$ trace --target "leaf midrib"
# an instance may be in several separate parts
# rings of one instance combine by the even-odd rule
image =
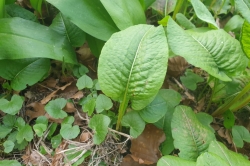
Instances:
[[[127,97],[127,96],[129,85],[131,78],[132,73],[134,68],[134,65],[138,56],[139,48],[140,50],[142,42],[147,35],[149,31],[154,27],[152,25],[152,27],[148,29],[144,35],[142,37],[137,48],[135,56],[132,64],[131,67],[128,80],[126,86],[125,92],[124,94],[123,101],[126,101]]]

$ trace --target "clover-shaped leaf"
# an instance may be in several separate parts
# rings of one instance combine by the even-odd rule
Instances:
[[[24,99],[20,96],[17,95],[13,95],[11,99],[11,101],[9,101],[5,99],[0,99],[0,110],[1,110],[6,113],[12,115],[14,115],[18,113],[22,106]]]
[[[99,113],[105,110],[110,110],[108,109],[112,108],[113,104],[110,98],[102,94],[101,94],[97,97],[96,102],[96,112]]]
[[[13,149],[15,145],[14,142],[13,142],[9,140],[8,140],[3,143],[4,149],[5,154],[6,153],[10,153]],[[0,165],[1,165],[1,164],[0,163]]]
[[[30,141],[33,139],[33,133],[32,129],[30,125],[27,124],[19,130],[16,136],[16,137],[18,144],[22,143],[23,140]]]
[[[79,126],[75,125],[75,126],[70,125],[72,124],[62,124],[60,131],[61,136],[65,139],[73,139],[77,137],[80,132]]]
[[[92,79],[88,76],[86,75],[84,75],[80,77],[77,81],[76,87],[77,86],[79,90],[86,88],[92,88],[93,87],[93,83]]]
[[[50,116],[56,119],[62,119],[66,117],[67,117],[67,113],[66,112],[62,110],[65,106],[67,102],[68,101],[62,98],[58,98],[58,99],[53,100],[48,103],[45,107],[45,109]]]
[[[35,124],[33,127],[34,130],[38,137],[40,137],[44,134],[43,133],[47,128],[46,124]]]
[[[184,76],[180,77],[180,79],[186,88],[187,88],[191,90],[194,90],[198,87],[197,86],[196,84],[200,82],[203,82],[204,80],[203,78],[198,75],[194,73],[190,70],[187,70],[185,73],[186,76]]]

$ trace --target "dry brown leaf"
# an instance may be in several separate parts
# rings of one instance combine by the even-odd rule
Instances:
[[[225,139],[226,139],[229,144],[232,144],[232,140],[229,130],[224,128],[225,127],[221,127],[217,132],[219,136]]]
[[[63,153],[58,153],[62,151],[62,150],[66,150],[65,149],[68,145],[69,144],[65,141],[62,141],[60,145],[56,148],[55,153],[55,154],[52,159],[52,163],[51,166],[60,166],[63,161],[64,155],[63,157]]]
[[[76,51],[79,55],[78,54],[78,59],[83,62],[87,60],[88,59],[92,58],[93,56],[93,54],[91,52],[90,48],[89,48],[87,43],[86,43]]]
[[[50,78],[42,82],[41,84],[47,87],[52,88],[56,88],[56,86],[58,82],[59,81],[51,77]]]
[[[80,99],[84,96],[82,91],[79,91],[72,96],[70,97],[73,99]]]
[[[31,120],[40,116],[46,115],[45,114],[45,112],[44,105],[38,102],[33,102],[26,106],[27,110],[26,108],[26,116],[30,117],[29,118],[29,121],[31,121]]]
[[[51,100],[51,98],[55,97],[55,96],[59,90],[63,90],[67,87],[71,85],[72,82],[71,82],[67,84],[54,91],[47,96],[39,102],[42,104],[45,104]]]
[[[66,106],[63,108],[64,111],[68,113],[72,113],[76,111],[76,109],[73,103],[67,102]]]
[[[156,163],[161,156],[161,152],[159,150],[159,145],[165,140],[165,136],[164,132],[153,125],[151,124],[147,124],[142,134],[138,137],[136,139],[132,139],[131,150],[130,148],[131,156],[135,161],[139,162],[140,161],[145,163],[143,164],[152,164]]]
[[[176,57],[169,58],[168,63],[167,75],[173,77],[177,78],[182,75],[185,71],[189,64],[188,63],[183,57],[179,56],[174,56]]]
[[[88,132],[82,132],[80,136],[80,140],[78,141],[83,142],[84,142],[88,141],[91,137],[91,134]]]
[[[129,154],[125,156],[122,161],[121,166],[156,166],[156,164],[152,164],[148,165],[144,164],[139,164],[139,162],[137,162],[132,158],[130,154]]]

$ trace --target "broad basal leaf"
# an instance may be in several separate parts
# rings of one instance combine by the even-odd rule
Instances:
[[[250,21],[250,1],[248,0],[235,0],[235,4],[236,8],[243,16],[249,23]]]
[[[232,31],[236,31],[241,29],[244,22],[244,20],[241,16],[237,15],[234,15],[226,24],[224,27],[224,30],[227,32]]]
[[[0,99],[0,110],[4,112],[5,113],[12,115],[13,115],[17,114],[22,107],[22,106],[24,99],[20,96],[14,94],[11,99],[10,101],[9,101],[5,99]]]
[[[199,0],[191,0],[192,5],[198,18],[204,21],[209,23],[218,28],[218,27],[215,21],[213,16],[212,15],[203,3]]]
[[[176,55],[180,55],[186,59],[190,63],[195,66],[203,69],[213,76],[220,79],[224,81],[230,81],[230,75],[234,74],[243,70],[246,68],[248,62],[242,50],[239,42],[223,30],[211,30],[203,33],[199,32],[183,31],[170,17],[169,19],[167,29],[168,41],[171,49]]]
[[[47,27],[37,23],[19,18],[6,18],[0,20],[0,38],[5,40],[0,40],[0,59],[13,59],[34,58],[38,58],[36,57],[54,59],[66,62],[67,63],[77,63],[75,53],[67,39],[62,36],[56,32]]]
[[[84,75],[80,77],[77,81],[76,86],[77,86],[79,90],[86,88],[92,88],[93,86],[93,82],[91,78],[85,74]]]
[[[239,166],[237,165],[244,166],[248,166],[250,165],[250,161],[246,159],[243,155],[236,153],[227,149],[225,145],[217,141],[212,141],[210,145],[209,144],[208,152],[215,154],[222,158],[229,166]]]
[[[79,126],[76,125],[72,126],[71,124],[62,124],[60,131],[60,133],[64,139],[73,139],[77,137],[80,132]]]
[[[139,110],[143,108],[152,101],[153,98],[162,84],[166,73],[168,57],[168,47],[164,31],[162,26],[156,27],[149,25],[136,25],[113,35],[103,48],[99,61],[98,72],[99,83],[102,90],[105,94],[113,99],[125,102],[130,99],[132,103],[132,108],[135,110]]]
[[[54,19],[51,25],[50,24],[50,28],[56,31],[60,34],[64,36],[68,39],[72,46],[77,47],[78,47],[82,46],[86,39],[85,32],[83,31],[74,24],[71,22],[70,22],[61,12],[57,14],[57,15]]]
[[[16,137],[18,144],[22,143],[23,140],[30,141],[33,139],[33,133],[32,129],[30,125],[27,124],[19,130],[18,129],[18,133],[17,133]]]
[[[206,151],[211,141],[212,141],[216,138],[215,137],[212,131],[206,127],[201,124],[190,107],[184,106],[177,106],[175,109],[172,120],[171,125],[172,131],[172,135],[174,139],[174,147],[180,150],[179,156],[184,159],[191,160],[195,161],[197,158],[201,153]]]
[[[114,0],[116,1],[110,0],[101,0],[102,3],[119,29],[123,30],[131,26],[139,24],[145,24],[146,22],[146,20],[144,12],[139,1],[137,0]]]
[[[11,80],[11,87],[15,90],[21,90],[25,89],[27,85],[32,85],[36,83],[44,77],[48,72],[50,68],[50,61],[49,59],[41,58],[30,58],[28,59],[9,60],[9,59],[4,60],[0,60],[0,76],[8,80]]]
[[[240,40],[244,51],[248,57],[249,59],[250,57],[250,22],[249,24],[250,20],[249,22],[245,21],[243,25],[242,32],[241,31],[241,36]]]
[[[186,18],[184,14],[180,13],[179,12],[176,16],[176,19],[179,24],[186,29],[190,29],[195,28],[195,26],[191,21]]]
[[[191,161],[182,159],[182,158],[177,157],[168,155],[169,156],[164,156],[160,158],[161,159],[157,162],[157,166],[196,166],[196,162]]]
[[[92,130],[96,131],[95,132],[93,140],[95,144],[100,144],[105,138],[108,132],[108,126],[110,123],[110,118],[107,116],[100,114],[96,114],[98,115],[94,115],[90,120],[89,122],[89,126]]]
[[[4,148],[4,152],[6,153],[10,153],[13,149],[15,145],[14,142],[13,142],[9,140],[5,141],[3,144]],[[0,164],[1,166],[1,162]]]
[[[113,33],[119,31],[115,24],[108,13],[103,6],[100,0],[76,0],[72,1],[66,0],[46,0],[60,10],[66,17],[68,17],[71,22],[72,22],[84,31],[93,36],[99,39],[107,41]],[[116,10],[118,9],[113,9]]]
[[[173,110],[176,105],[178,105],[181,99],[181,95],[175,91],[170,89],[161,89],[156,96],[152,102],[143,109],[139,111],[139,113],[143,120],[149,123],[154,123],[161,119],[166,113],[172,109]]]

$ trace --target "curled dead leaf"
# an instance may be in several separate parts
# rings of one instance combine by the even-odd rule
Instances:
[[[26,116],[30,117],[29,118],[29,121],[31,121],[31,120],[40,116],[46,115],[45,114],[45,112],[44,105],[38,102],[33,102],[26,106]]]
[[[175,56],[170,58],[169,57],[168,64],[167,75],[173,77],[177,78],[178,77],[182,75],[185,71],[189,64],[188,63],[183,57],[179,56]]]

